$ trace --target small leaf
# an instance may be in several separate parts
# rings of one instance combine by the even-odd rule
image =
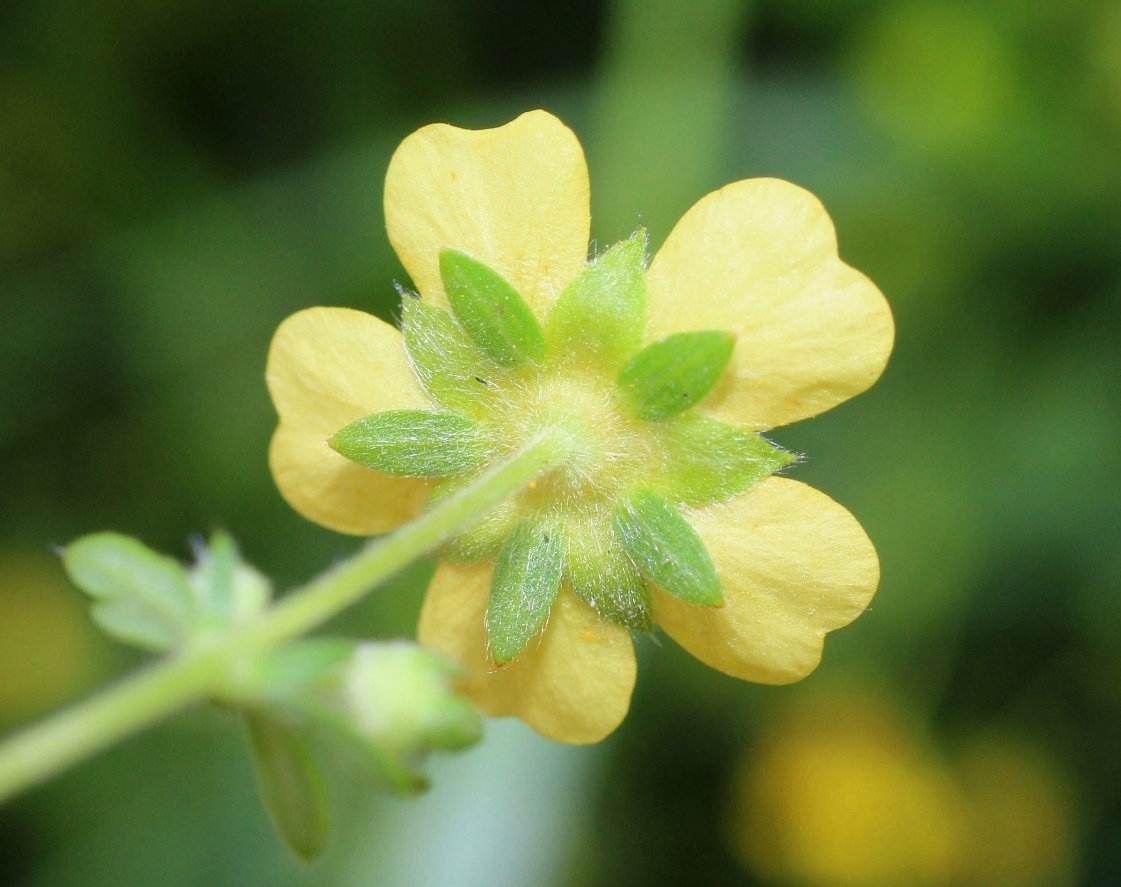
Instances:
[[[563,561],[563,547],[558,528],[524,523],[510,535],[498,559],[493,577],[489,604],[486,615],[486,626],[491,653],[496,663],[502,665],[515,658],[544,625],[560,587]]]
[[[66,547],[62,553],[64,566],[72,582],[95,599],[92,615],[95,621],[118,639],[149,649],[160,651],[169,649],[184,639],[196,621],[194,598],[183,567],[175,560],[158,554],[134,539],[117,533],[99,533],[83,537]]]
[[[686,520],[661,497],[649,491],[640,491],[615,512],[615,525],[625,548],[646,578],[687,603],[705,606],[718,606],[723,604],[722,588],[711,559],[700,538]]]
[[[617,366],[641,346],[645,328],[646,286],[644,261],[647,241],[645,229],[640,229],[632,237],[617,244],[588,264],[564,290],[551,309],[547,319],[546,328],[554,352],[559,354],[582,353],[594,355],[612,366]]]
[[[93,622],[109,635],[122,642],[153,652],[165,652],[176,646],[184,639],[185,629],[169,620],[166,615],[150,607],[142,600],[128,595],[118,598],[94,602],[91,608],[90,615]]]
[[[436,477],[463,473],[479,466],[486,458],[490,448],[488,439],[479,425],[462,415],[448,411],[394,410],[370,415],[352,422],[334,435],[329,442],[331,448],[345,457],[365,467],[391,475],[415,477]]]
[[[445,248],[440,255],[440,270],[446,293],[454,313],[469,335],[483,352],[500,366],[513,367],[527,362],[540,363],[545,357],[545,339],[536,318],[528,305],[510,284],[495,271],[464,253]]]
[[[417,376],[432,398],[448,409],[475,415],[482,397],[501,382],[495,378],[503,375],[501,370],[483,356],[449,313],[418,298],[406,297],[403,301],[402,330],[406,348]]]
[[[611,521],[594,516],[588,519],[566,523],[564,530],[566,543],[565,552],[564,577],[572,591],[594,608],[602,617],[639,632],[649,632],[654,628],[650,593],[645,581],[626,552]]]
[[[708,417],[691,414],[661,425],[660,440],[666,454],[666,474],[657,489],[672,500],[691,505],[707,504],[731,497],[797,460],[796,455],[780,449],[758,435]]]
[[[294,855],[306,864],[317,858],[323,850],[329,831],[329,811],[324,779],[309,747],[294,730],[269,715],[259,712],[246,714],[249,738],[263,801],[273,826]]]
[[[687,410],[706,396],[721,377],[731,357],[735,343],[735,337],[721,330],[675,334],[649,345],[628,362],[617,375],[617,384],[639,418],[649,421],[663,420]]]

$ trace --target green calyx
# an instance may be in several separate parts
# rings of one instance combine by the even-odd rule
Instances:
[[[695,606],[720,606],[724,600],[717,568],[689,522],[687,509],[727,500],[796,460],[758,435],[694,411],[717,387],[733,355],[735,337],[719,329],[682,332],[651,343],[646,341],[646,235],[642,230],[590,261],[557,298],[541,323],[509,282],[475,258],[448,248],[440,254],[440,269],[451,312],[409,295],[401,317],[404,345],[419,382],[434,402],[432,410],[400,410],[366,416],[339,430],[329,443],[338,453],[367,468],[392,475],[434,479],[430,503],[454,493],[543,434],[561,430],[570,444],[567,459],[444,546],[443,557],[462,562],[493,561],[495,566],[486,624],[491,656],[499,667],[517,658],[545,628],[558,594],[576,594],[605,618],[636,631],[652,631],[654,595],[665,592]]]

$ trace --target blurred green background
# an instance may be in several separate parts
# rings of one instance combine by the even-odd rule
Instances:
[[[869,613],[830,639],[822,668],[794,688],[757,688],[711,672],[663,638],[639,638],[640,676],[630,717],[611,740],[590,750],[554,746],[514,722],[491,722],[481,748],[436,762],[434,791],[417,803],[375,798],[345,773],[336,781],[339,827],[323,860],[307,870],[290,861],[268,830],[233,720],[213,711],[186,714],[0,810],[0,886],[279,887],[286,885],[806,885],[810,887],[1037,887],[1121,884],[1121,4],[1113,0],[576,0],[568,3],[519,0],[1,0],[0,38],[0,729],[12,728],[136,663],[92,631],[49,546],[109,527],[185,557],[189,535],[228,526],[251,560],[288,587],[358,546],[296,517],[275,492],[264,458],[274,419],[262,379],[269,335],[288,313],[313,304],[350,305],[392,318],[403,271],[386,243],[381,214],[382,179],[392,148],[413,128],[432,121],[487,127],[543,106],[574,127],[589,152],[596,238],[608,244],[646,222],[656,245],[690,203],[721,183],[757,174],[786,177],[821,196],[838,226],[842,255],[880,284],[897,314],[898,346],[883,381],[856,401],[772,436],[809,457],[794,475],[832,494],[859,516],[881,553],[884,581]],[[346,616],[340,628],[377,637],[410,636],[430,566],[420,564]]]

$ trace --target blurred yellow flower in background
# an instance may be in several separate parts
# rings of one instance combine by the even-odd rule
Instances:
[[[817,887],[1040,887],[1072,884],[1076,852],[1077,823],[1075,798],[1057,762],[1022,739],[993,736],[971,737],[954,757],[940,753],[925,740],[918,723],[892,702],[864,691],[846,691],[813,695],[779,714],[767,727],[759,744],[746,750],[733,778],[727,822],[728,844],[737,858],[769,883]]]
[[[1078,817],[1075,794],[1061,766],[1046,752],[1013,735],[998,733],[974,737],[958,752],[959,772],[971,805],[970,834],[970,884],[979,887],[1063,887],[1075,883]]]
[[[46,552],[11,549],[0,551],[0,728],[17,724],[67,701],[103,675],[105,649],[99,634],[89,622],[83,597],[69,585],[60,563]]]
[[[728,832],[732,849],[745,864],[773,881],[815,887],[921,887],[953,884],[962,866],[968,838],[966,801],[947,768],[917,740],[896,711],[872,698],[845,694],[811,699],[778,717],[758,746],[747,753],[734,782]]]
[[[590,224],[588,173],[580,143],[559,120],[536,110],[493,130],[471,131],[440,124],[422,128],[404,141],[389,164],[384,200],[389,238],[427,306],[449,307],[448,282],[441,258],[451,249],[496,272],[523,300],[545,331],[544,356],[515,372],[496,366],[466,382],[486,421],[490,403],[501,417],[492,464],[523,446],[554,419],[567,422],[574,411],[589,431],[590,446],[495,518],[505,539],[519,521],[554,520],[572,535],[583,525],[585,548],[613,544],[611,519],[635,484],[656,486],[674,459],[705,460],[704,448],[665,445],[669,422],[630,415],[615,385],[620,363],[640,347],[693,331],[719,331],[736,344],[723,373],[694,411],[737,440],[820,413],[866,389],[879,377],[892,348],[894,329],[887,303],[871,281],[839,260],[833,224],[816,198],[792,184],[767,178],[737,182],[703,198],[684,216],[645,271],[643,242],[637,258],[642,299],[634,348],[609,338],[592,348],[578,336],[558,335],[553,306],[587,268]],[[866,608],[880,578],[876,553],[860,525],[844,508],[805,484],[773,476],[779,462],[741,487],[694,500],[665,494],[712,561],[722,589],[722,606],[702,606],[666,592],[665,583],[638,578],[653,622],[705,663],[737,678],[776,684],[798,680],[817,667],[826,633],[851,622]],[[341,429],[373,413],[438,410],[440,403],[397,329],[366,313],[314,307],[286,319],[273,340],[266,376],[280,419],[269,459],[282,495],[305,517],[344,533],[381,534],[419,515],[434,487],[432,478],[381,472],[347,460],[327,444]],[[594,592],[581,591],[565,563],[562,582],[535,638],[514,658],[498,668],[487,629],[496,554],[481,556],[444,559],[433,578],[420,619],[419,641],[465,667],[464,692],[489,715],[517,715],[546,736],[566,742],[597,742],[613,730],[627,712],[636,674],[629,623],[598,605]],[[593,575],[601,583],[636,566],[616,560]],[[579,317],[593,340],[600,317]]]

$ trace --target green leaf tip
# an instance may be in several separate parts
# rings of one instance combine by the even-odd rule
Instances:
[[[632,237],[618,243],[589,263],[563,291],[550,311],[546,323],[547,336],[557,354],[591,354],[615,368],[640,347],[645,330],[646,304],[645,260],[647,244],[646,229],[639,229]]]
[[[440,271],[446,294],[456,317],[478,347],[496,363],[503,367],[514,367],[527,363],[542,363],[547,349],[544,334],[530,307],[511,285],[497,272],[467,254],[451,249],[443,249],[440,254]]]
[[[620,370],[616,381],[623,395],[638,417],[648,421],[660,421],[679,414],[699,402],[715,387],[731,358],[736,338],[728,332],[712,330],[671,335],[648,346],[637,354]]]
[[[250,712],[246,717],[248,736],[263,802],[273,826],[291,852],[302,862],[311,863],[321,854],[329,833],[329,810],[325,781],[312,752],[301,736],[290,727],[275,718],[260,712]]]
[[[182,641],[193,627],[195,614],[193,594],[183,567],[175,560],[157,553],[133,538],[117,533],[106,532],[84,536],[62,550],[63,564],[71,580],[94,600],[91,615],[95,623],[118,640],[157,652],[167,651]]]
[[[703,606],[719,606],[723,604],[723,592],[712,561],[702,541],[687,521],[660,496],[649,491],[639,491],[615,512],[615,526],[626,550],[646,578],[685,602]]]
[[[346,458],[360,465],[386,474],[409,477],[440,477],[465,473],[479,466],[486,458],[490,450],[489,440],[479,425],[467,417],[451,411],[395,410],[366,416],[351,423],[336,433],[329,441],[330,447]]]
[[[491,654],[496,664],[503,665],[521,653],[546,622],[560,587],[563,563],[563,544],[558,527],[523,523],[510,535],[499,556],[493,576],[490,599],[485,620]]]

